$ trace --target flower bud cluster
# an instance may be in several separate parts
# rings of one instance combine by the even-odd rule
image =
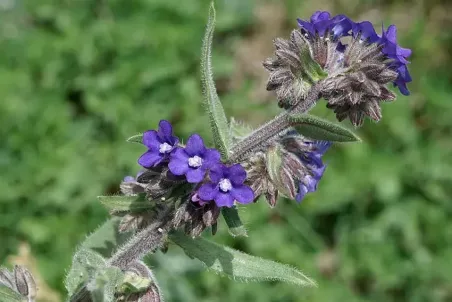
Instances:
[[[331,16],[328,12],[318,11],[311,16],[309,21],[298,19],[299,29],[293,31],[289,40],[279,38],[275,39],[276,57],[265,60],[263,65],[270,73],[267,90],[276,90],[279,106],[289,110],[303,100],[309,88],[315,83],[321,83],[321,95],[327,102],[327,107],[334,110],[337,118],[340,122],[348,117],[354,126],[361,126],[366,116],[378,122],[382,117],[380,103],[395,100],[396,95],[388,89],[388,84],[392,83],[399,88],[400,92],[405,95],[409,94],[406,84],[412,80],[407,68],[407,59],[411,54],[411,50],[398,46],[396,36],[396,27],[392,25],[379,36],[369,21],[355,22],[344,15]],[[317,79],[305,76],[314,70],[307,57],[311,58],[325,74],[316,71]],[[346,36],[350,40],[349,44],[344,42]]]

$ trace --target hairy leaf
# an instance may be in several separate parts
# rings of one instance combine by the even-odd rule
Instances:
[[[247,237],[247,231],[240,218],[236,207],[235,206],[230,208],[224,207],[222,207],[221,210],[223,216],[229,229],[229,233],[234,237],[238,236],[242,236]]]
[[[105,268],[106,266],[106,260],[98,253],[92,250],[84,248],[80,248],[74,255],[71,268],[65,279],[65,286],[68,292],[69,296],[72,296],[80,286],[86,283],[95,276],[96,272]]]
[[[82,248],[92,249],[100,254],[105,257],[110,257],[113,251],[120,245],[127,241],[127,239],[131,237],[132,233],[128,232],[120,233],[118,229],[121,218],[115,217],[108,220],[94,232],[88,236],[82,244]]]
[[[212,64],[211,59],[211,49],[215,24],[215,9],[212,1],[209,11],[209,16],[202,47],[201,62],[201,68],[203,92],[205,102],[209,117],[215,145],[216,148],[221,152],[223,160],[227,160],[232,141],[230,130],[223,107],[218,96],[213,78]]]
[[[296,269],[289,266],[272,261],[249,255],[244,253],[215,243],[207,240],[200,237],[193,239],[180,232],[176,232],[170,235],[170,239],[182,248],[188,256],[198,259],[209,269],[221,274],[234,278],[236,280],[245,282],[276,281],[282,281],[295,284],[301,286],[315,286],[315,282]]]
[[[0,301],[11,302],[20,302],[24,301],[23,297],[18,293],[6,286],[0,284]]]
[[[138,195],[126,196],[119,195],[113,196],[98,196],[99,201],[111,212],[115,213],[120,212],[141,212],[152,208],[153,206],[151,202],[145,198],[145,194],[143,193]]]
[[[96,275],[87,286],[87,288],[90,292],[91,296],[93,302],[115,302],[115,292],[116,288],[120,285],[124,277],[124,273],[119,268],[115,267],[107,267],[102,270],[98,271]]]
[[[361,140],[357,135],[350,130],[344,127],[339,125],[319,118],[311,115],[305,114],[294,114],[289,116],[289,120],[293,127],[301,134],[311,139],[318,140],[324,140],[336,142],[352,142]]]
[[[251,127],[243,123],[237,121],[233,118],[231,116],[230,122],[230,126],[232,138],[235,141],[239,141],[241,140],[251,133],[253,130]]]
[[[138,143],[142,144],[143,134],[138,134],[130,137],[125,141],[129,142]]]

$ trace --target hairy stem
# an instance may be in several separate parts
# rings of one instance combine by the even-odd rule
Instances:
[[[231,151],[230,160],[232,161],[236,161],[240,159],[245,155],[255,150],[285,129],[289,127],[289,122],[287,118],[287,113],[282,113],[270,121],[254,131],[249,135],[242,140],[238,142],[232,147]]]
[[[114,266],[118,267],[123,270],[126,270],[130,264],[142,258],[146,254],[154,251],[163,244],[164,239],[168,231],[167,227],[165,226],[167,223],[157,222],[150,225],[135,235],[108,260],[108,264]]]
[[[314,106],[319,98],[321,87],[321,81],[311,87],[306,98],[302,101],[301,101],[289,110],[279,115],[272,120],[258,128],[242,140],[235,144],[230,151],[230,161],[233,162],[241,159],[246,155],[257,150],[266,144],[277,135],[291,127],[291,123],[288,118],[289,114],[298,114],[307,112]]]

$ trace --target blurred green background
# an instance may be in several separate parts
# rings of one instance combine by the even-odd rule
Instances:
[[[410,68],[414,80],[409,85],[411,95],[383,105],[383,120],[377,124],[368,121],[358,132],[364,143],[336,145],[325,155],[329,165],[317,193],[309,195],[300,205],[282,198],[274,210],[262,202],[239,209],[249,230],[249,238],[231,238],[222,219],[215,241],[252,254],[296,266],[319,282],[318,289],[303,289],[280,283],[241,284],[203,270],[199,263],[186,257],[178,247],[171,247],[168,255],[158,253],[150,259],[167,301],[436,301],[452,301],[452,130],[452,2],[445,0],[338,0],[287,0],[283,1],[247,0],[216,0],[218,22],[215,36],[213,63],[219,93],[228,115],[256,126],[278,113],[274,95],[265,91],[267,75],[260,63],[273,52],[272,39],[277,36],[287,37],[296,24],[296,17],[307,19],[316,9],[346,14],[357,20],[371,20],[378,29],[381,23],[398,25],[400,45],[413,49]],[[117,192],[121,178],[138,172],[137,158],[145,150],[141,145],[125,143],[127,137],[155,127],[162,117],[173,122],[179,136],[185,139],[195,131],[211,140],[203,110],[199,78],[200,47],[208,11],[208,0],[0,0],[0,263],[9,265],[19,262],[31,265],[40,281],[41,301],[63,301],[65,293],[62,282],[76,245],[108,217],[95,196]],[[334,121],[334,115],[319,103],[313,112]]]

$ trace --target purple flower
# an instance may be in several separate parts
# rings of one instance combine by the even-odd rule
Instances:
[[[325,141],[317,141],[309,143],[314,147],[312,151],[305,153],[305,155],[301,157],[302,162],[308,167],[311,173],[305,176],[299,183],[298,191],[295,200],[300,203],[304,197],[307,193],[316,191],[318,183],[322,177],[327,165],[323,164],[323,163],[321,158],[331,145],[331,142]]]
[[[396,34],[396,29],[395,25],[389,26],[387,30],[382,29],[382,37],[377,34],[374,27],[370,21],[354,22],[344,15],[337,15],[332,18],[330,13],[325,11],[316,11],[311,17],[309,21],[298,19],[298,24],[303,32],[310,38],[316,37],[316,35],[323,36],[328,29],[333,35],[333,39],[351,35],[355,38],[359,37],[362,40],[368,43],[376,43],[383,44],[382,53],[394,60],[390,64],[391,68],[398,72],[398,78],[393,84],[398,87],[402,94],[406,95],[410,94],[405,84],[412,81],[411,77],[406,66],[409,62],[407,60],[412,51],[409,49],[400,47],[397,43]],[[336,50],[344,52],[346,47],[340,41]]]
[[[130,176],[125,176],[123,180],[123,182],[136,182],[136,180],[140,175],[144,173],[143,171],[139,171],[136,176],[136,177],[131,176],[129,175]]]
[[[174,149],[180,140],[175,136],[173,136],[173,132],[171,124],[165,120],[160,120],[159,127],[158,131],[152,130],[146,131],[143,135],[143,144],[148,147],[148,151],[139,158],[138,163],[142,166],[146,168],[155,167],[163,161],[168,159],[170,154]]]
[[[395,25],[390,25],[385,33],[384,27],[382,25],[382,34],[381,38],[376,32],[372,24],[368,21],[363,22],[357,23],[353,26],[352,31],[355,38],[359,35],[361,39],[366,41],[369,43],[377,43],[383,45],[382,52],[384,55],[393,60],[387,65],[393,70],[397,71],[398,75],[397,79],[394,82],[394,86],[397,86],[402,94],[409,95],[409,92],[405,84],[412,81],[411,77],[406,66],[409,62],[407,59],[412,53],[411,49],[403,48],[397,44],[397,40],[396,36],[397,30]]]
[[[406,66],[409,62],[407,59],[412,53],[411,49],[403,48],[398,45],[396,36],[397,30],[395,24],[388,27],[386,33],[382,27],[382,36],[379,42],[384,45],[382,52],[388,57],[394,60],[391,64],[398,73],[398,77],[394,83],[394,85],[398,87],[402,94],[409,95],[409,92],[405,84],[412,81],[411,77]]]
[[[248,204],[254,200],[254,193],[250,187],[243,184],[246,178],[246,173],[243,167],[239,164],[235,164],[229,167],[222,164],[219,164],[211,168],[210,173],[210,178],[211,182],[202,185],[197,192],[198,196],[201,200],[208,201],[214,200],[218,207],[232,207],[235,201],[244,204]]]
[[[198,134],[194,134],[189,137],[185,148],[178,148],[171,154],[171,158],[169,164],[169,168],[172,173],[176,175],[185,175],[188,182],[191,183],[198,183],[202,181],[205,175],[206,171],[216,164],[220,163],[220,153],[215,149],[208,149],[206,148],[202,139]]]
[[[352,29],[353,23],[349,18],[344,15],[338,15],[332,18],[329,12],[323,11],[316,11],[311,17],[309,22],[297,18],[298,24],[303,32],[309,36],[314,37],[318,34],[318,35],[323,36],[327,30],[331,31],[333,33],[333,37],[336,38],[343,36],[348,36],[351,29]]]
[[[368,21],[363,21],[365,22],[354,23],[352,27],[352,33],[354,38],[358,38],[358,34],[361,40],[366,41],[369,43],[374,43],[380,40],[380,38],[376,32],[372,23]]]

